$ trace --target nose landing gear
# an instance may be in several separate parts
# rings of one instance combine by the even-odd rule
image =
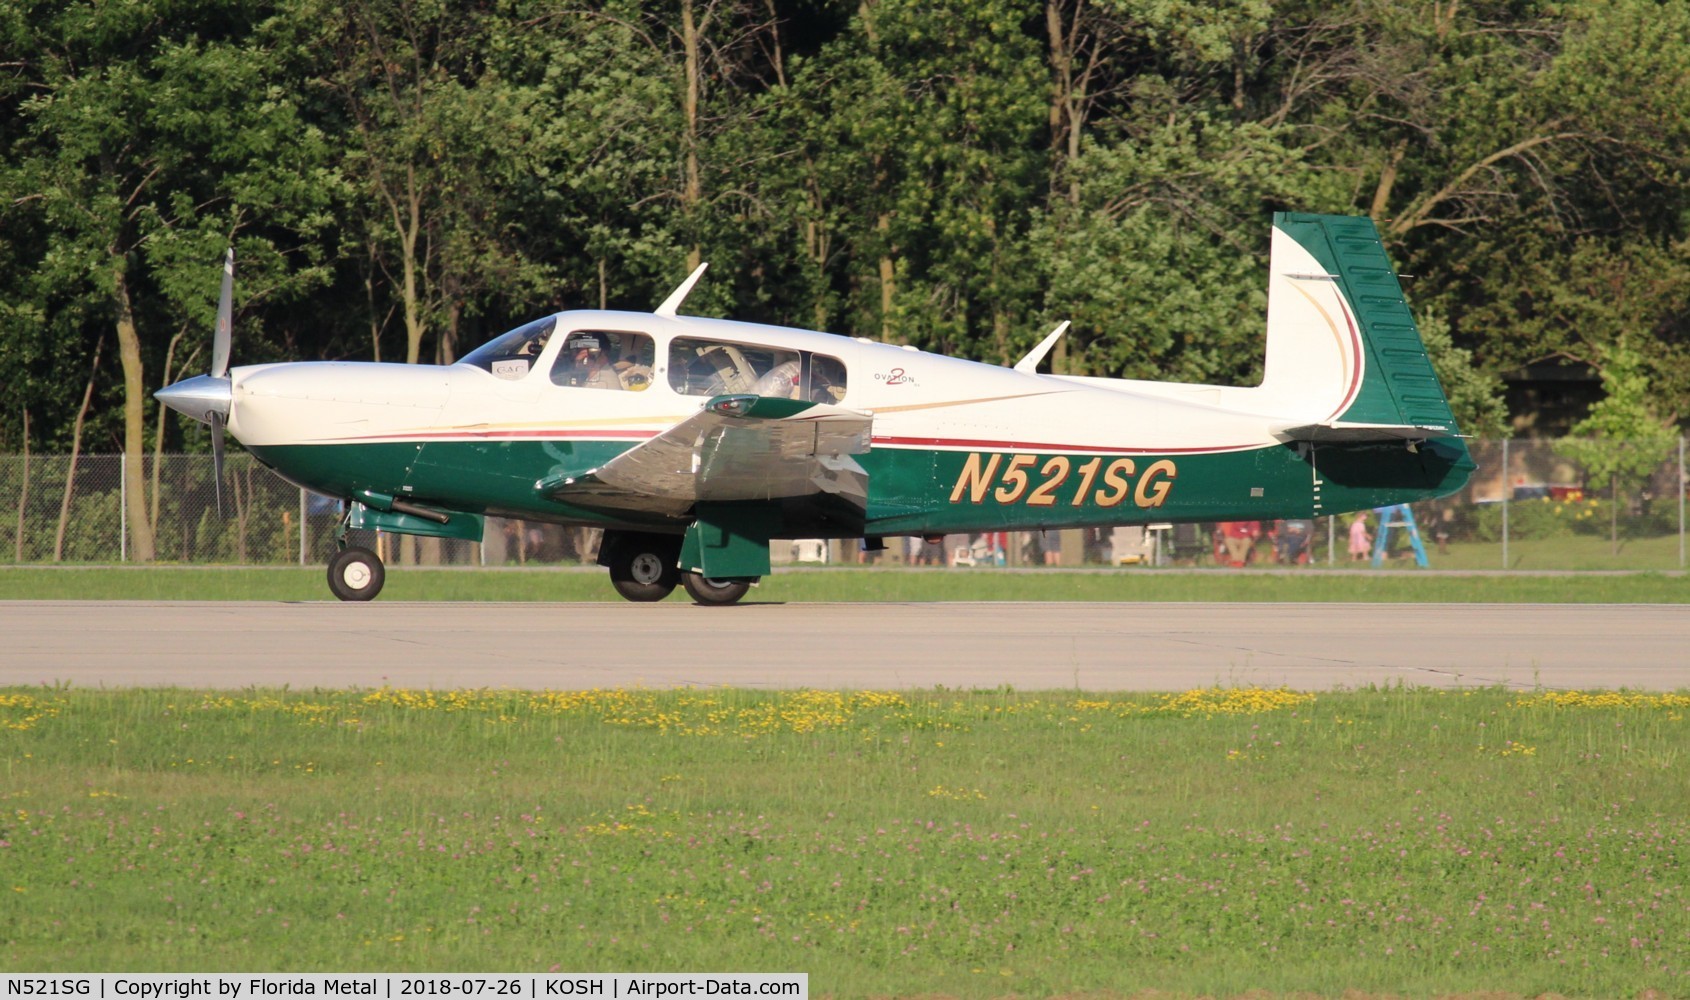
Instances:
[[[327,572],[328,585],[336,597],[343,601],[370,601],[379,594],[385,582],[385,570],[381,559],[372,551],[362,547],[352,546],[339,549],[329,561]]]
[[[351,505],[343,505],[342,513],[334,531],[336,549],[327,566],[327,582],[332,593],[342,601],[370,601],[378,595],[385,583],[385,570],[383,562],[376,553],[364,547],[348,545],[347,538],[350,525]]]

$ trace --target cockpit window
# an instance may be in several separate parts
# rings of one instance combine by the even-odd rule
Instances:
[[[563,347],[553,365],[550,376],[553,383],[562,386],[615,390],[643,391],[651,384],[655,347],[652,338],[644,334],[589,330],[573,330],[566,335]]]
[[[831,403],[844,400],[847,373],[838,358],[775,347],[679,337],[671,342],[668,370],[670,386],[683,395],[708,396],[739,393]]]
[[[464,356],[459,363],[475,365],[502,379],[515,380],[525,377],[546,345],[556,325],[556,315],[534,321],[507,332]]]

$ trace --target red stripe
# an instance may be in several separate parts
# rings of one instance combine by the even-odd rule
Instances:
[[[1148,455],[1181,455],[1243,451],[1263,447],[1261,443],[1182,447],[1127,447],[1011,440],[876,436],[872,440],[873,445],[886,447],[1029,452],[1071,452],[1097,454]],[[518,440],[644,440],[657,437],[658,431],[537,431],[523,432],[497,431],[474,432],[463,431],[363,436],[334,439],[340,442],[380,441]]]
[[[612,430],[578,431],[546,430],[520,431],[489,430],[485,431],[452,431],[387,434],[340,438],[334,440],[347,442],[366,441],[436,441],[459,440],[557,440],[561,439],[606,440],[648,439],[657,436],[657,431],[616,431]]]
[[[1358,394],[1361,380],[1362,354],[1362,343],[1356,324],[1349,309],[1344,295],[1341,290],[1339,296],[1341,310],[1350,332],[1352,343],[1352,371],[1351,382],[1346,396],[1337,408],[1327,417],[1325,422],[1332,422],[1348,409]]]
[[[932,448],[1032,452],[1064,452],[1147,455],[1215,453],[1248,450],[1262,447],[1262,444],[1246,444],[1188,447],[1119,447],[1002,440],[931,438],[877,436],[873,438],[873,444],[895,447],[928,447]]]

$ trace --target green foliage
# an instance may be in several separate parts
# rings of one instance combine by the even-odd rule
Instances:
[[[1262,218],[1289,198],[1301,157],[1276,130],[1198,112],[1108,146],[1088,143],[1072,173],[1080,195],[1078,205],[1060,204],[1044,218],[1034,236],[1056,318],[1071,318],[1075,325],[1073,367],[1082,374],[1244,384],[1260,379],[1266,294]]]
[[[1538,540],[1570,537],[1574,535],[1598,535],[1607,533],[1609,524],[1608,502],[1596,499],[1562,500],[1543,497],[1510,502],[1507,511],[1507,534],[1510,540]],[[1493,503],[1479,506],[1473,515],[1471,533],[1475,541],[1496,542],[1503,538],[1503,509],[1501,504]]]
[[[1416,320],[1422,339],[1461,433],[1470,437],[1501,437],[1507,434],[1507,415],[1503,405],[1501,379],[1474,363],[1472,352],[1455,344],[1447,321],[1435,309],[1422,312]]]
[[[1652,396],[1641,353],[1623,333],[1607,350],[1602,369],[1604,398],[1592,407],[1591,414],[1572,429],[1577,437],[1566,440],[1561,450],[1584,466],[1589,484],[1600,489],[1616,485],[1629,487],[1655,471],[1674,447],[1676,436],[1666,429],[1653,411]]]
[[[1632,336],[1663,424],[1690,413],[1690,123],[1690,2],[1646,0],[1437,4],[1155,0],[819,0],[689,0],[695,43],[689,58],[680,4],[520,2],[461,6],[406,0],[60,5],[25,0],[0,6],[0,47],[9,54],[0,100],[0,365],[9,375],[0,439],[17,451],[26,406],[34,449],[65,448],[95,343],[108,336],[89,438],[118,441],[114,284],[126,278],[140,338],[143,393],[192,354],[209,329],[221,247],[237,245],[237,359],[450,356],[540,311],[578,305],[649,309],[700,256],[716,266],[690,303],[697,310],[883,337],[987,360],[1013,360],[1060,318],[1075,324],[1054,362],[1064,371],[1248,383],[1259,373],[1265,223],[1274,209],[1371,212],[1404,271],[1433,356],[1469,433],[1498,428],[1498,374],[1559,358],[1602,365],[1619,338]],[[168,441],[204,442],[171,419]]]

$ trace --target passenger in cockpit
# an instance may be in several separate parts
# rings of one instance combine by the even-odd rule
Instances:
[[[846,384],[846,377],[842,365],[836,359],[818,355],[812,357],[809,392],[809,397],[812,401],[822,403],[838,403],[844,398]]]
[[[800,363],[796,358],[774,366],[757,380],[752,389],[755,394],[762,396],[790,399],[799,398],[798,383],[800,372]]]

